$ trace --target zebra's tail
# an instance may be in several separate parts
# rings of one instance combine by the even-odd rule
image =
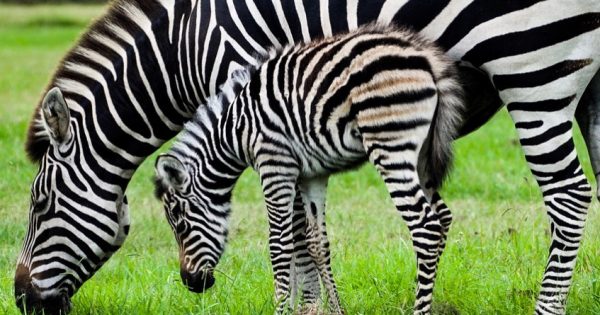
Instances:
[[[424,183],[424,184],[438,190],[447,175],[452,165],[453,155],[452,143],[458,136],[461,125],[461,118],[464,105],[463,98],[463,90],[458,77],[458,73],[454,65],[449,61],[441,72],[440,70],[435,76],[438,93],[438,102],[430,129],[428,139],[424,147],[425,151],[425,171],[431,183]]]

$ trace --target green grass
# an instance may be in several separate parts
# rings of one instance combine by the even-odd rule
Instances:
[[[506,112],[502,111],[485,127],[456,144],[457,156],[454,171],[444,190],[444,197],[453,210],[455,220],[449,236],[448,246],[440,265],[434,297],[434,310],[440,314],[531,314],[544,268],[549,240],[547,220],[538,189],[528,170],[518,145],[515,131]],[[266,216],[256,175],[249,171],[242,178],[235,191],[230,243],[219,265],[216,286],[203,295],[190,293],[181,285],[175,243],[159,202],[153,199],[150,179],[153,173],[151,156],[138,171],[128,190],[133,224],[130,235],[124,246],[73,298],[73,314],[132,314],[155,313],[182,314],[198,313],[213,314],[268,314],[273,312],[273,287],[268,257]],[[12,291],[15,262],[24,236],[28,216],[29,186],[37,168],[26,160],[23,150],[26,128],[31,113],[54,68],[67,49],[72,45],[88,21],[102,11],[101,6],[0,6],[0,163],[0,314],[17,314]],[[333,177],[330,183],[328,219],[333,255],[333,266],[343,304],[349,314],[400,314],[410,312],[414,297],[415,262],[406,226],[395,212],[384,186],[371,166],[365,166],[360,170]],[[569,314],[600,314],[600,213],[596,202],[589,213],[586,232],[568,302]],[[586,174],[591,175],[587,156],[581,152]],[[581,138],[578,134],[577,146],[583,148]]]

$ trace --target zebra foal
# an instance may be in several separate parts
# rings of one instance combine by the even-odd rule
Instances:
[[[275,294],[279,314],[286,309],[292,293],[290,280],[293,276],[293,205],[297,191],[301,192],[307,215],[307,246],[325,286],[332,311],[342,312],[330,266],[329,247],[325,230],[325,194],[328,176],[333,173],[350,169],[368,160],[373,163],[384,180],[397,209],[409,227],[417,259],[418,271],[417,295],[414,312],[420,314],[429,313],[438,257],[442,249],[445,230],[440,215],[430,203],[446,172],[451,159],[451,143],[459,126],[456,118],[462,106],[461,89],[457,81],[453,64],[434,46],[413,33],[388,27],[369,26],[352,33],[297,46],[288,46],[279,52],[273,52],[259,68],[237,73],[223,88],[221,95],[201,107],[168,153],[160,156],[156,162],[156,194],[163,200],[167,217],[178,241],[182,275],[195,275],[187,285],[193,290],[200,291],[215,284],[212,272],[224,249],[232,188],[244,169],[251,166],[259,173],[269,219],[269,247],[275,282]]]

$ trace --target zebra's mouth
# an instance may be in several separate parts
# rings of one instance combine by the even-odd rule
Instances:
[[[56,295],[52,295],[43,297],[38,288],[32,283],[28,268],[22,265],[18,265],[15,277],[15,298],[16,304],[22,314],[44,314],[48,315],[61,314],[66,314],[71,311],[72,305],[68,294],[64,291]]]
[[[201,293],[210,288],[214,285],[215,279],[212,271],[202,270],[202,269],[195,273],[188,273],[185,269],[181,269],[180,273],[183,282],[190,291],[197,293]]]

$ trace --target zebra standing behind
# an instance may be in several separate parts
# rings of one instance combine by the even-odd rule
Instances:
[[[438,213],[430,207],[431,197],[442,181],[451,159],[451,143],[459,126],[456,118],[461,110],[461,89],[457,81],[453,64],[434,46],[413,33],[388,27],[369,26],[352,33],[297,46],[289,46],[274,54],[255,71],[238,73],[224,88],[221,95],[200,108],[193,121],[189,122],[171,150],[156,161],[157,196],[163,199],[168,220],[174,230],[180,249],[181,274],[198,274],[193,284],[186,275],[189,288],[201,290],[214,284],[212,272],[224,249],[232,188],[244,169],[251,165],[259,174],[269,218],[269,245],[279,312],[284,311],[292,295],[290,281],[293,276],[293,239],[292,218],[296,187],[300,189],[307,212],[307,236],[308,250],[316,264],[327,292],[333,312],[342,313],[330,266],[329,247],[326,235],[324,214],[327,179],[330,174],[350,169],[369,159],[384,179],[397,209],[410,229],[418,264],[418,285],[414,313],[429,313],[438,257],[442,249],[444,229]],[[424,163],[417,165],[421,153]]]

